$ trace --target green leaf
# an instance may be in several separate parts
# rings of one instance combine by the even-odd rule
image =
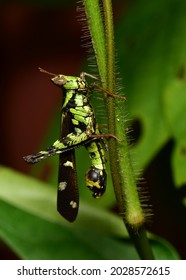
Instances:
[[[152,235],[151,238],[151,243],[155,257],[156,260],[173,260],[180,259],[180,258],[177,252],[173,246],[168,242],[165,240],[158,237],[154,235]]]
[[[23,175],[16,172],[8,168],[0,167],[0,199],[1,199],[17,207],[29,212],[46,218],[52,221],[56,215],[55,206],[55,190],[51,186],[40,181],[34,178]]]
[[[6,203],[1,201],[0,204],[0,230],[1,236],[17,253],[21,257],[25,259],[113,259],[120,259],[133,256],[134,258],[135,252],[129,254],[124,250],[128,243],[128,251],[131,246],[130,242],[126,241],[126,246],[120,242],[109,237],[98,234],[98,233],[86,230],[69,227],[64,226],[50,222],[25,212]]]
[[[168,140],[175,139],[175,148],[172,166],[174,170],[174,178],[177,185],[186,183],[186,177],[183,173],[183,167],[179,173],[180,164],[186,165],[185,156],[182,154],[181,160],[178,151],[185,138],[186,105],[185,84],[186,54],[186,1],[167,0],[159,1],[147,1],[135,1],[128,13],[126,18],[124,18],[119,22],[117,30],[117,41],[121,76],[123,76],[127,86],[126,89],[130,114],[130,119],[139,120],[141,131],[140,139],[133,149],[137,158],[136,162],[137,168],[141,169],[145,168]]]
[[[20,257],[26,259],[136,259],[138,258],[133,246],[129,239],[126,231],[120,218],[100,208],[89,206],[82,202],[80,204],[80,212],[76,222],[72,224],[67,222],[57,213],[55,205],[55,190],[49,185],[6,168],[1,167],[0,172],[0,236]],[[155,255],[158,259],[174,259],[179,257],[170,245],[155,239],[156,242],[152,242]]]
[[[4,240],[21,258],[28,259],[139,259],[132,244],[129,239],[123,239],[117,240],[116,238],[100,234],[96,232],[79,228],[67,227],[47,221],[23,211],[0,200],[0,235]],[[156,257],[159,259],[177,259],[178,256],[172,247],[169,245],[154,241],[153,245]]]
[[[56,210],[56,198],[57,190],[53,186],[38,180],[34,178],[30,177],[24,175],[7,168],[1,166],[0,171],[0,199],[1,199],[23,210],[52,222],[61,223],[68,225],[70,224],[60,217]],[[80,201],[80,206],[78,222],[74,223],[77,225],[82,225],[84,224],[89,225],[90,229],[92,228],[92,224],[93,220],[96,224],[97,230],[106,230],[111,232],[115,234],[119,234],[119,232],[123,232],[123,227],[122,222],[118,221],[113,214],[107,213],[107,211],[99,209],[96,204],[98,200],[91,198],[95,202],[94,207],[90,205]],[[110,225],[110,221],[114,225],[113,229]],[[104,228],[99,226],[104,222]],[[127,236],[126,230],[124,232]]]
[[[179,187],[185,184],[186,180],[186,135],[185,123],[186,117],[186,80],[179,77],[177,79],[170,81],[172,82],[168,85],[164,95],[164,102],[165,114],[167,122],[167,126],[169,129],[172,136],[175,140],[175,144],[172,157],[172,167],[175,184]],[[184,71],[182,68],[182,72]]]

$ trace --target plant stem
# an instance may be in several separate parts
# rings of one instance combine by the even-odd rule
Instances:
[[[83,2],[87,19],[92,42],[92,43],[96,58],[98,69],[102,82],[106,82],[107,74],[106,58],[106,54],[105,37],[104,28],[101,15],[99,3],[99,0],[93,0],[95,1],[87,0],[83,1]]]
[[[127,141],[125,130],[125,122],[123,116],[123,109],[120,108],[113,97],[107,96],[107,110],[109,134],[113,134],[125,141],[121,143],[112,138],[109,139],[109,147],[110,165],[113,183],[119,210],[126,225],[129,233],[134,243],[139,254],[142,259],[153,259],[152,251],[147,238],[145,228],[144,229],[145,216],[140,201],[136,183],[136,178]],[[104,13],[105,33],[102,19],[98,0],[90,1],[92,0],[85,0],[84,3],[86,12],[92,41],[97,61],[98,68],[101,78],[104,82],[104,87],[111,92],[116,93],[115,53],[113,19],[112,10],[112,5],[111,0],[102,0]],[[97,24],[100,27],[97,29]],[[101,35],[102,31],[104,34]]]
[[[106,50],[107,58],[106,56],[107,72],[107,81],[106,79],[107,89],[111,92],[116,92],[115,71],[115,63],[114,40],[114,33],[113,26],[112,22],[113,22],[112,14],[111,5],[110,1],[103,1],[104,14],[105,22],[106,46]],[[117,145],[118,143],[113,139],[109,139],[109,149],[110,165],[113,182],[114,187],[117,198],[117,200],[120,199],[121,190],[120,189],[120,180],[115,167],[118,165],[116,152],[117,150]],[[115,100],[109,96],[107,98],[107,102],[108,130],[110,134],[112,134],[116,135],[116,129],[115,131],[116,125],[115,104]],[[118,208],[121,208],[122,202],[121,203]],[[123,208],[122,211],[123,213]]]

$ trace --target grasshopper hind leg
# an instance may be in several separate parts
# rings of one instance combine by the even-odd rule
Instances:
[[[51,156],[52,156],[56,155],[57,151],[55,147],[54,146],[50,146],[50,147],[43,151],[41,151],[35,154],[27,155],[29,156],[24,156],[23,158],[26,162],[30,164],[34,164],[38,162]]]

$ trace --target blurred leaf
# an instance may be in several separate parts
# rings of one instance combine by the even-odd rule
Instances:
[[[167,0],[159,1],[143,1],[135,1],[129,10],[127,16],[120,21],[117,27],[117,35],[118,57],[121,75],[126,82],[127,86],[126,90],[128,98],[129,111],[131,112],[130,118],[140,122],[141,133],[140,138],[134,149],[137,158],[136,163],[139,169],[145,168],[166,142],[173,138],[175,141],[175,147],[172,165],[175,180],[175,184],[180,185],[186,183],[186,178],[184,170],[186,170],[185,144],[185,139],[186,131],[185,127],[186,115],[186,82],[185,78],[186,60],[186,1]]]
[[[165,114],[167,122],[167,126],[170,130],[172,136],[175,140],[175,146],[173,152],[172,161],[172,165],[174,180],[176,185],[180,187],[186,182],[186,171],[185,173],[186,167],[186,128],[185,124],[186,116],[186,80],[177,78],[177,79],[171,81],[170,85],[167,86],[164,97],[164,102]],[[185,75],[183,71],[182,68],[182,75]]]
[[[39,216],[45,215],[43,216],[50,220],[56,215],[55,202],[55,190],[49,185],[35,179],[18,173],[12,170],[1,167],[0,170],[0,199],[1,199],[17,207]]]
[[[108,235],[104,235],[91,230],[64,226],[50,222],[30,214],[0,200],[0,236],[21,258],[28,259],[139,259],[133,245],[129,239],[117,239]],[[157,259],[179,259],[178,255],[174,249],[166,242],[154,239],[152,242],[153,250]]]
[[[126,231],[120,218],[101,209],[97,208],[81,203],[80,206],[81,210],[76,222],[72,224],[65,221],[61,216],[57,214],[54,201],[55,199],[55,190],[48,185],[8,169],[1,167],[0,172],[0,236],[21,258],[28,259],[138,259],[135,249],[129,239]],[[177,259],[178,255],[172,247],[164,241],[160,241],[153,237],[153,249],[158,259]]]
[[[50,185],[31,177],[26,176],[7,168],[1,167],[0,170],[0,199],[1,199],[23,210],[42,218],[46,219],[46,220],[65,224],[69,226],[70,224],[63,219],[57,212],[56,207],[56,200],[57,190]],[[97,230],[118,235],[124,234],[127,235],[126,231],[124,228],[122,221],[112,214],[103,209],[98,208],[96,203],[98,200],[92,198],[95,203],[94,206],[87,204],[80,200],[80,206],[78,220],[75,225],[83,227],[84,224],[92,229],[93,224],[96,225]]]
[[[177,252],[171,244],[165,240],[153,235],[151,238],[151,244],[153,249],[154,255],[156,260],[173,260],[180,259],[180,258]]]
[[[124,242],[120,242],[109,237],[87,230],[70,228],[50,222],[25,212],[1,201],[0,204],[1,211],[0,212],[0,230],[1,236],[14,250],[21,257],[25,259],[121,259],[129,257],[136,258],[138,257],[129,241]],[[129,249],[126,251],[126,246]]]

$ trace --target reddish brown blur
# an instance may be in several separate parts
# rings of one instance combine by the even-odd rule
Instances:
[[[85,51],[81,46],[81,27],[77,20],[76,5],[65,7],[65,10],[59,7],[56,9],[28,6],[16,4],[4,4],[0,10],[0,35],[1,41],[0,48],[1,60],[1,68],[0,121],[0,129],[1,133],[0,142],[0,164],[4,164],[19,170],[26,171],[28,167],[22,159],[22,156],[37,149],[42,140],[44,134],[47,130],[58,104],[61,100],[59,90],[51,84],[48,77],[37,70],[39,66],[44,68],[52,72],[78,75],[81,70],[85,57]]]

